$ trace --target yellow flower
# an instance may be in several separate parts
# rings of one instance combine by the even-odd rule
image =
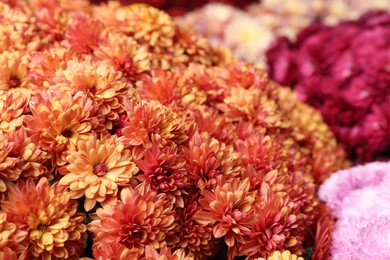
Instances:
[[[255,260],[304,260],[304,258],[302,257],[300,257],[294,254],[291,254],[291,252],[287,250],[282,253],[279,251],[275,251],[272,256],[270,256],[267,258],[258,258]]]

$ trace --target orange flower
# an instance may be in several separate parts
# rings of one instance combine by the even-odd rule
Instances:
[[[213,231],[214,238],[219,238],[224,237],[225,242],[229,248],[229,258],[232,257],[238,243],[244,243],[244,239],[252,234],[250,227],[255,219],[254,209],[256,198],[256,192],[249,192],[250,184],[248,179],[240,180],[239,178],[235,178],[229,184],[222,181],[216,185],[213,191],[206,190],[202,190],[203,198],[200,199],[200,203],[201,209],[195,213],[194,218],[195,220],[204,225],[211,224],[215,224]]]
[[[296,255],[291,253],[291,252],[287,250],[282,253],[280,251],[276,251],[270,256],[267,259],[263,258],[258,258],[255,260],[304,260],[304,258],[303,257],[299,257]]]
[[[108,36],[107,42],[100,44],[99,47],[95,48],[94,54],[100,59],[109,61],[114,68],[118,71],[122,72],[122,76],[131,82],[135,82],[139,79],[141,75],[150,71],[150,62],[151,56],[145,47],[141,46],[133,39],[122,34],[116,33],[109,33]]]
[[[123,137],[120,139],[127,147],[135,146],[139,146],[147,148],[151,147],[153,142],[155,142],[162,146],[166,146],[171,142],[178,144],[183,143],[187,138],[186,131],[189,127],[179,115],[168,108],[155,101],[146,102],[144,101],[138,103],[134,101],[129,101],[124,104],[127,112],[128,120],[125,127],[122,130]]]
[[[68,61],[76,58],[75,52],[67,49],[63,47],[55,47],[43,50],[32,55],[32,57],[29,66],[28,78],[35,84],[47,88],[51,85],[55,84],[54,79],[58,70],[62,70],[66,69]]]
[[[14,93],[7,91],[0,90],[0,133],[8,132],[13,131],[22,126],[23,122],[24,115],[27,111],[28,101],[29,103],[29,97],[17,92]]]
[[[92,56],[86,56],[84,61],[72,60],[68,61],[66,70],[58,71],[54,80],[57,84],[50,87],[53,89],[60,89],[64,91],[71,91],[75,92],[80,91],[84,92],[93,102],[93,104],[97,106],[100,113],[104,116],[107,129],[112,129],[112,121],[118,120],[120,113],[124,112],[122,104],[126,98],[131,98],[133,95],[133,90],[129,88],[129,84],[121,78],[121,73],[117,71],[110,65],[105,62],[99,61],[92,61]]]
[[[150,245],[157,249],[162,247],[165,243],[169,246],[177,242],[177,238],[174,234],[176,228],[173,207],[173,201],[164,194],[158,194],[150,189],[149,185],[141,184],[134,188],[124,188],[121,192],[121,198],[115,206],[107,205],[97,209],[95,218],[89,225],[90,230],[95,236],[93,250],[97,250],[103,242],[109,243],[118,242],[130,249],[137,249],[141,255],[145,252],[145,247]]]
[[[289,203],[288,196],[286,195],[282,197],[274,193],[267,184],[264,183],[261,190],[262,199],[264,206],[260,207],[258,206],[256,210],[257,218],[251,227],[251,233],[246,242],[241,244],[239,248],[239,252],[246,255],[250,258],[269,256],[275,251],[291,248],[295,248],[295,253],[302,253],[300,232],[293,232],[299,226],[296,222],[297,217],[291,213],[291,210],[288,205]],[[296,238],[293,234],[297,234]]]
[[[152,246],[148,245],[150,246],[146,246],[145,251],[145,257],[141,259],[144,260],[193,260],[194,258],[193,254],[186,255],[184,250],[183,249],[179,249],[175,250],[172,254],[170,247],[169,249],[165,244],[164,246],[160,248],[159,252]]]
[[[104,241],[93,251],[93,255],[96,260],[108,260],[106,259],[115,260],[136,260],[140,259],[141,255],[138,250],[134,248],[130,249],[118,242],[114,242],[110,243]]]
[[[211,224],[203,225],[196,221],[194,215],[197,211],[201,210],[197,202],[198,196],[190,197],[191,201],[186,203],[186,205],[183,209],[179,208],[176,209],[176,213],[178,224],[181,228],[179,231],[179,241],[176,247],[184,249],[186,253],[191,253],[195,255],[197,259],[208,259],[216,254],[220,240],[213,237],[213,225]]]
[[[175,203],[180,207],[184,207],[184,203],[182,195],[187,193],[184,189],[189,188],[189,184],[187,181],[187,176],[185,166],[186,162],[182,155],[178,153],[177,147],[170,148],[170,146],[160,150],[157,144],[153,143],[151,148],[145,151],[143,159],[136,161],[137,165],[142,171],[136,178],[141,182],[144,182],[149,184],[152,190],[155,190],[159,193],[164,193],[175,198]]]
[[[46,178],[41,178],[36,185],[31,178],[26,181],[19,181],[16,185],[9,183],[8,189],[7,198],[2,204],[2,209],[7,215],[8,221],[13,223],[21,230],[28,233],[24,239],[20,244],[29,250],[24,252],[26,259],[39,258],[46,259],[73,258],[77,258],[83,250],[86,227],[83,223],[85,216],[77,211],[77,202],[70,200],[68,192],[63,188],[56,186],[49,186]]]
[[[107,29],[101,21],[97,20],[92,20],[87,14],[83,13],[76,13],[70,20],[65,37],[65,41],[61,42],[66,46],[68,46],[75,51],[80,54],[91,54],[96,46],[97,47],[106,37]]]
[[[35,96],[30,103],[31,116],[26,116],[26,123],[28,130],[32,133],[31,140],[43,150],[49,152],[52,156],[53,166],[61,166],[65,164],[66,151],[72,148],[74,149],[79,138],[85,139],[94,130],[98,130],[99,121],[95,116],[96,112],[96,108],[92,103],[83,93],[79,92],[73,96],[68,92],[56,90],[57,91],[45,91]]]
[[[0,259],[9,259],[7,258],[1,258],[2,254],[5,255],[9,254],[16,255],[16,252],[22,252],[25,248],[20,243],[27,237],[27,232],[19,229],[14,223],[7,221],[7,214],[0,210]]]
[[[0,90],[4,90],[14,92],[19,92],[25,96],[29,97],[33,92],[34,86],[30,83],[26,77],[27,69],[27,65],[29,61],[28,55],[25,55],[18,51],[11,52],[7,51],[2,52],[4,53],[0,53]]]
[[[239,154],[234,151],[232,146],[225,145],[224,143],[220,142],[216,139],[211,138],[205,133],[200,134],[196,132],[189,143],[189,147],[184,148],[184,155],[188,164],[186,165],[189,179],[198,189],[212,189],[217,183],[218,178],[222,177],[226,180],[229,181],[240,175],[241,171]]]
[[[319,208],[319,217],[316,228],[316,232],[314,250],[312,257],[313,260],[325,260],[330,259],[330,248],[332,241],[332,234],[335,227],[335,221],[332,217],[332,213],[329,207],[325,203],[320,203]]]
[[[139,170],[132,161],[132,158],[129,150],[124,150],[123,144],[115,142],[115,136],[108,137],[103,137],[99,140],[95,135],[90,135],[85,140],[79,139],[76,144],[75,150],[70,150],[66,158],[68,164],[58,170],[65,176],[60,179],[59,184],[66,187],[70,190],[70,198],[75,199],[85,196],[84,208],[87,211],[91,210],[98,201],[103,204],[115,204],[117,199],[117,193],[120,186],[126,186],[133,183],[132,178]]]

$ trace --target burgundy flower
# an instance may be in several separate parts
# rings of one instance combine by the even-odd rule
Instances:
[[[267,52],[269,75],[282,84],[291,86],[297,92],[301,99],[320,110],[324,119],[333,131],[339,142],[344,144],[351,158],[358,163],[379,159],[390,159],[390,123],[388,113],[390,105],[390,14],[378,11],[366,13],[358,21],[343,22],[333,27],[326,26],[319,23],[313,24],[301,31],[295,42],[290,42],[284,38],[279,38],[273,46]]]

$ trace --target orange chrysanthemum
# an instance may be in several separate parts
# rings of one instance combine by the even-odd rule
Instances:
[[[213,224],[210,223],[206,225],[200,223],[196,220],[194,216],[197,211],[201,210],[201,208],[197,202],[198,198],[197,196],[193,196],[191,201],[186,203],[186,205],[183,209],[179,208],[176,209],[176,212],[178,224],[181,228],[178,233],[179,241],[176,247],[184,249],[188,253],[193,253],[196,259],[208,259],[213,256],[216,252],[220,241],[213,236]]]
[[[211,138],[205,133],[200,134],[196,132],[189,143],[189,147],[184,149],[184,154],[188,165],[186,165],[190,182],[200,189],[211,189],[215,187],[219,178],[223,177],[227,181],[231,180],[239,176],[241,172],[240,161],[239,154],[235,152],[233,147],[220,142],[216,139]]]
[[[120,199],[115,206],[105,205],[101,208],[97,209],[95,218],[89,225],[89,230],[95,234],[93,250],[97,250],[103,242],[111,243],[118,242],[130,249],[137,249],[141,255],[144,254],[146,246],[150,245],[157,249],[161,248],[166,242],[169,246],[177,242],[177,237],[174,235],[176,227],[173,207],[173,201],[163,193],[159,194],[151,190],[149,186],[144,184],[140,184],[135,188],[124,188],[121,193]]]
[[[114,205],[117,199],[117,194],[119,187],[131,185],[135,181],[131,179],[138,171],[138,169],[133,161],[129,150],[125,150],[123,144],[115,142],[115,136],[98,138],[94,135],[90,135],[85,140],[79,139],[76,144],[75,150],[70,150],[65,158],[68,164],[58,170],[65,176],[60,179],[59,184],[66,187],[70,190],[70,198],[75,199],[85,196],[84,208],[87,212],[95,206],[96,202]]]
[[[186,255],[184,250],[182,249],[178,249],[176,250],[172,253],[171,249],[165,245],[164,246],[160,248],[159,252],[152,246],[146,246],[145,251],[145,257],[141,259],[144,260],[193,260],[194,258],[193,254]]]
[[[99,45],[95,50],[94,54],[99,58],[103,60],[107,60],[118,71],[122,72],[122,76],[131,82],[135,82],[144,74],[150,72],[150,63],[151,55],[145,47],[140,45],[133,39],[122,34],[116,33],[109,33],[107,38],[107,42]]]
[[[0,90],[0,133],[8,132],[13,131],[22,126],[23,122],[24,114],[26,114],[29,100],[29,97],[17,92],[14,93]]]
[[[140,259],[141,255],[138,250],[134,248],[130,249],[118,242],[111,242],[109,243],[105,241],[104,241],[93,251],[93,255],[96,260],[108,260],[106,259],[115,260],[136,260]]]
[[[143,101],[141,102],[129,101],[125,104],[128,120],[125,126],[122,130],[122,136],[121,140],[126,146],[131,147],[138,146],[142,149],[151,147],[153,142],[157,143],[162,146],[165,146],[172,142],[178,144],[182,143],[187,140],[188,137],[186,133],[188,127],[185,121],[178,114],[156,101],[147,102]]]
[[[77,211],[77,202],[71,200],[68,192],[63,188],[56,186],[49,186],[46,178],[41,178],[36,185],[31,178],[26,181],[19,181],[16,185],[9,183],[8,188],[7,198],[2,204],[2,209],[7,215],[7,220],[13,223],[22,231],[27,232],[27,235],[20,244],[25,249],[17,254],[22,253],[25,259],[39,258],[40,259],[53,259],[76,258],[81,254],[86,236],[86,227],[83,223],[85,216]]]
[[[7,221],[7,214],[0,210],[0,258],[3,259],[9,259],[9,258],[5,258],[7,254],[9,256],[16,256],[16,252],[21,252],[25,249],[20,243],[26,238],[27,232],[19,229],[16,225],[17,224]]]
[[[53,166],[61,166],[65,164],[66,151],[72,148],[74,149],[79,138],[85,139],[94,130],[98,130],[99,123],[99,119],[95,116],[97,108],[92,103],[83,93],[79,92],[73,96],[68,92],[56,90],[57,91],[45,91],[40,94],[35,96],[30,103],[30,108],[32,115],[26,117],[26,123],[28,130],[32,133],[31,137],[34,143],[38,145],[41,149],[50,153],[52,157]]]
[[[222,182],[218,184],[213,191],[205,190],[202,191],[203,198],[200,199],[200,203],[201,209],[195,213],[194,218],[195,220],[204,225],[211,224],[215,224],[213,231],[214,238],[219,238],[224,237],[225,242],[229,248],[229,258],[233,257],[237,244],[238,243],[245,243],[245,237],[251,236],[252,230],[248,227],[255,221],[254,208],[256,200],[256,192],[249,192],[250,184],[249,179],[241,180],[239,178],[235,178],[229,183]]]
[[[259,257],[266,257],[271,255],[275,251],[281,250],[289,248],[294,248],[297,253],[301,254],[301,234],[293,230],[299,228],[299,226],[296,222],[297,217],[291,213],[291,209],[288,205],[289,201],[287,195],[283,197],[274,193],[267,184],[263,184],[262,191],[262,205],[257,205],[256,213],[257,219],[251,227],[251,233],[248,237],[249,239],[240,245],[239,252],[246,255],[250,258]]]
[[[92,20],[87,14],[83,13],[76,13],[70,20],[65,37],[66,37],[62,44],[69,45],[70,49],[74,50],[80,54],[91,54],[98,45],[106,39],[107,29],[101,21],[97,20]]]
[[[282,253],[279,251],[275,251],[272,255],[267,258],[258,258],[255,260],[304,260],[304,258],[302,257],[300,257],[294,254],[291,254],[291,252],[287,250]]]
[[[175,203],[180,207],[184,207],[183,194],[187,194],[186,189],[190,186],[187,180],[187,175],[185,167],[186,162],[183,155],[179,154],[177,147],[170,148],[169,146],[161,150],[156,143],[153,143],[151,148],[145,151],[144,155],[142,160],[136,160],[137,166],[143,171],[135,177],[141,182],[148,183],[152,189],[157,191],[159,193],[163,193],[175,197]]]
[[[49,87],[53,89],[60,89],[64,91],[70,91],[74,92],[81,91],[85,93],[93,102],[98,108],[99,113],[103,115],[105,120],[106,129],[112,129],[113,121],[119,120],[119,114],[123,113],[124,111],[122,104],[126,98],[132,98],[133,94],[133,90],[129,88],[130,84],[125,81],[121,78],[121,73],[115,70],[112,66],[105,62],[99,61],[93,61],[91,56],[86,56],[84,61],[72,60],[68,61],[66,70],[58,71],[54,80],[57,84]]]
[[[27,66],[29,59],[28,55],[26,55],[19,51],[5,51],[2,53],[0,53],[0,90],[4,90],[14,92],[19,92],[24,95],[28,97],[33,93],[34,85],[28,80],[26,76],[27,70]]]

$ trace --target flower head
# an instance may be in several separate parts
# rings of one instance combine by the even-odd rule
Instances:
[[[120,199],[115,206],[105,205],[97,210],[93,221],[89,224],[89,228],[95,236],[93,248],[95,251],[104,242],[111,243],[118,242],[130,249],[136,249],[140,255],[144,254],[146,246],[150,245],[157,249],[162,247],[166,242],[169,246],[178,241],[174,234],[176,227],[172,200],[163,193],[159,194],[151,190],[149,186],[144,184],[140,184],[135,188],[124,188],[121,192]]]
[[[78,257],[81,253],[86,235],[86,227],[83,223],[85,216],[77,211],[77,202],[69,199],[69,194],[66,190],[55,185],[50,187],[46,178],[41,178],[36,185],[32,179],[25,181],[20,181],[16,184],[8,184],[7,198],[2,204],[1,208],[7,215],[7,220],[13,223],[22,231],[28,233],[19,244],[25,248],[23,253],[28,258],[61,258]]]
[[[117,195],[119,187],[134,184],[132,178],[138,171],[138,169],[133,161],[129,150],[125,150],[123,145],[115,141],[115,136],[108,137],[108,136],[98,139],[96,135],[91,135],[84,139],[79,139],[76,144],[75,150],[70,150],[66,157],[67,165],[62,167],[59,171],[64,175],[59,181],[59,185],[69,187],[71,199],[77,199],[85,195],[84,209],[88,211],[92,209],[98,201],[103,204],[115,204],[117,199]]]

